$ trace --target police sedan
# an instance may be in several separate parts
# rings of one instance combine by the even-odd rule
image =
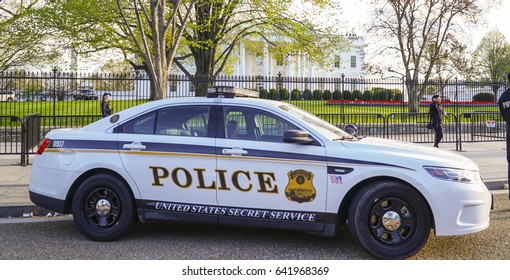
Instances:
[[[118,113],[79,129],[63,129],[50,131],[41,143],[33,163],[30,184],[30,198],[36,204],[59,213],[71,213],[78,229],[86,238],[98,241],[112,241],[128,233],[137,223],[158,220],[254,226],[297,230],[334,237],[339,227],[347,224],[355,240],[376,258],[391,259],[408,258],[417,253],[427,241],[432,228],[438,236],[468,234],[487,229],[492,197],[480,177],[478,167],[473,161],[453,153],[385,139],[355,137],[313,115],[286,103],[248,97],[245,91],[227,87],[214,87],[209,97],[176,98],[150,102]]]

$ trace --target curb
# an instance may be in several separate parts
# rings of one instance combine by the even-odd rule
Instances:
[[[36,205],[10,205],[8,206],[0,206],[0,218],[18,218],[23,217],[25,218],[37,216],[45,216],[49,213],[53,214],[53,212],[49,210]]]

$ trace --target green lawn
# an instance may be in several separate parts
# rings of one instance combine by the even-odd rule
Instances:
[[[75,126],[81,126],[86,124],[95,120],[94,118],[85,118],[81,116],[100,116],[100,100],[83,100],[81,101],[36,101],[14,102],[0,102],[0,116],[15,116],[22,118],[29,114],[40,113],[42,117],[43,125],[50,125],[60,123],[69,124]],[[422,117],[416,118],[409,117],[407,107],[399,106],[355,105],[348,104],[342,105],[325,105],[325,101],[315,100],[310,100],[306,101],[286,101],[309,112],[316,115],[322,115],[324,119],[334,123],[341,122],[337,114],[357,115],[365,115],[362,122],[380,122],[380,120],[376,120],[378,114],[382,114],[385,118],[394,113],[398,114],[392,117],[391,122],[402,121],[414,121],[423,122]],[[445,106],[445,110],[452,116],[460,116],[465,113],[482,112],[499,112],[497,106]],[[115,112],[147,102],[146,100],[112,100],[111,104]],[[13,125],[9,118],[0,118],[0,126],[9,126]],[[420,106],[420,113],[428,113],[428,106]],[[67,119],[63,117],[54,118],[53,116],[74,116]],[[361,120],[362,116],[355,117]],[[490,117],[494,114],[488,114]],[[369,116],[373,117],[372,121]]]

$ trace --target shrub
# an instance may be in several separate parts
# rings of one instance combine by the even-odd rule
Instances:
[[[326,100],[331,100],[332,98],[332,94],[330,90],[325,90],[323,93],[323,99]]]
[[[313,100],[322,100],[322,96],[323,94],[321,90],[314,90],[313,93]]]
[[[495,101],[495,95],[491,93],[483,92],[478,94],[477,94],[473,96],[472,100],[475,101]]]
[[[277,90],[273,88],[274,89],[270,89],[269,94],[269,99],[274,100],[278,100],[280,96],[279,97],[279,93],[278,90]]]
[[[362,98],[362,92],[359,90],[354,90],[352,94],[353,94],[353,99],[356,100],[361,100]]]
[[[283,88],[282,88],[280,92],[280,100],[288,100],[289,98],[289,91],[287,89]]]
[[[353,97],[353,93],[351,91],[347,90],[346,89],[343,93],[344,100],[351,100],[355,99]]]
[[[262,87],[259,91],[259,98],[263,99],[267,99],[269,98],[269,94],[267,90],[263,88]]]
[[[403,101],[403,94],[399,92],[398,92],[394,94],[393,99],[395,101]]]
[[[369,90],[365,90],[362,95],[362,99],[365,100],[373,100],[374,96],[373,98],[373,93]]]
[[[340,90],[335,90],[332,95],[333,100],[342,100],[342,94]]]
[[[306,100],[312,100],[313,96],[311,91],[309,90],[311,89],[305,89],[303,92],[303,99]]]
[[[301,92],[297,89],[293,89],[291,93],[291,99],[294,100],[301,100],[302,96],[301,98]]]

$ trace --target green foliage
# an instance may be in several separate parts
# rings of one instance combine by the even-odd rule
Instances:
[[[348,90],[344,90],[343,95],[344,100],[354,100],[354,96],[352,92]]]
[[[398,92],[394,94],[393,99],[395,101],[403,101],[403,94],[399,92]]]
[[[353,96],[354,100],[361,100],[362,98],[362,92],[359,90],[354,90],[353,92]]]
[[[269,95],[268,91],[264,88],[261,88],[259,91],[259,98],[265,99],[269,99]]]
[[[472,100],[475,101],[495,101],[495,95],[491,93],[487,93],[485,92],[483,93],[479,93],[473,96]]]
[[[60,56],[55,54],[57,48],[54,47],[57,43],[47,44],[47,41],[55,37],[50,30],[46,29],[44,25],[41,21],[41,11],[45,5],[39,5],[40,1],[34,0],[32,1],[0,1],[0,72],[17,67],[32,66],[38,66],[44,62],[46,66],[51,63],[51,59]]]
[[[330,100],[332,99],[332,95],[331,91],[326,89],[323,93],[323,99],[326,100]]]
[[[288,100],[289,98],[289,91],[287,89],[283,88],[280,91],[280,100]]]
[[[472,67],[471,76],[476,79],[489,82],[496,82],[494,83],[506,82],[506,75],[510,70],[510,46],[503,33],[497,30],[491,30],[482,39],[474,52],[472,53],[471,60]],[[496,93],[499,88],[495,88]]]
[[[322,100],[322,94],[323,94],[321,90],[314,90],[313,93],[313,100]]]
[[[291,100],[300,100],[302,99],[301,92],[297,89],[293,89],[291,93]]]
[[[374,91],[374,100],[392,100],[394,95],[394,94],[391,90],[386,88],[382,88],[377,87],[372,89],[373,93]]]
[[[311,89],[305,89],[303,92],[303,99],[306,100],[311,100],[313,99],[313,95],[311,91],[309,90]]]
[[[370,90],[366,90],[363,92],[362,99],[365,100],[373,100],[374,97],[372,92]]]
[[[340,90],[335,90],[332,95],[333,100],[342,100],[342,94]]]
[[[274,100],[279,100],[280,96],[278,90],[273,88],[274,89],[270,89],[269,94],[269,99]]]

